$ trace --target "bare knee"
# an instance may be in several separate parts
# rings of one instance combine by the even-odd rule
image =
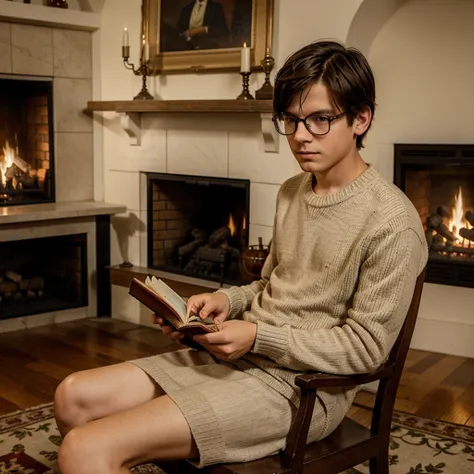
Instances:
[[[87,404],[82,395],[83,391],[81,378],[76,372],[65,378],[56,389],[54,400],[54,412],[60,433],[64,436],[72,429],[90,420],[90,416]]]
[[[113,458],[109,459],[106,451],[101,445],[100,440],[94,439],[87,431],[80,427],[76,427],[69,431],[63,440],[59,448],[57,461],[60,474],[87,474],[95,472],[105,474],[117,472],[117,464]]]

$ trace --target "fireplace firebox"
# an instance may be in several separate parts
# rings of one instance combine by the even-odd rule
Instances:
[[[62,310],[84,306],[88,305],[87,268],[87,234],[69,235],[3,242],[0,242],[0,320]]]
[[[52,101],[52,80],[14,79],[6,77],[0,79],[0,206],[54,202],[54,165]]]
[[[395,183],[412,201],[419,213],[424,226],[429,248],[429,257],[426,282],[465,287],[474,287],[474,145],[426,145],[396,144],[395,149]]]
[[[170,174],[147,173],[148,211],[148,266],[155,269],[230,284],[238,284],[243,282],[240,261],[242,253],[248,245],[249,202],[250,184],[248,180]]]

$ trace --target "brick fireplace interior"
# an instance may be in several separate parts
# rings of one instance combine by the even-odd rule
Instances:
[[[86,234],[71,235],[50,237],[4,242],[0,242],[0,253],[3,257],[0,262],[0,319],[6,319],[85,306],[88,304],[86,243]]]
[[[0,205],[11,205],[28,204],[54,201],[54,172],[52,112],[52,80],[40,80],[0,79]]]
[[[148,204],[148,266],[155,269],[231,284],[243,283],[239,262],[241,254],[248,244],[249,200],[250,182],[246,180],[152,173],[147,173]]]
[[[395,145],[395,184],[401,188],[415,205],[421,217],[430,249],[426,282],[474,288],[474,146],[464,145]]]

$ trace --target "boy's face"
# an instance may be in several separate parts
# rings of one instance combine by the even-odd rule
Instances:
[[[290,147],[302,170],[308,172],[324,172],[331,169],[346,157],[357,153],[355,136],[363,133],[367,127],[361,127],[360,118],[356,118],[351,126],[348,125],[347,117],[344,115],[330,123],[330,131],[324,135],[315,135],[309,132],[303,123],[299,122],[295,134],[287,136]],[[304,118],[313,114],[319,114],[324,117],[333,117],[343,112],[337,109],[327,88],[322,83],[318,83],[305,90],[302,95],[304,102],[300,105],[300,96],[297,96],[285,113],[300,118]]]

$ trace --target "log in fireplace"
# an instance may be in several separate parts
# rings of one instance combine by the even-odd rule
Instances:
[[[147,173],[148,209],[148,266],[156,269],[224,283],[237,284],[242,283],[243,277],[240,265],[241,255],[248,245],[249,200],[250,184],[248,180],[183,175],[173,174]]]
[[[84,306],[88,305],[86,234],[69,235],[0,242],[0,320],[62,310]]]
[[[397,144],[395,148],[395,184],[403,190],[417,208],[424,226],[429,248],[429,260],[427,270],[427,282],[466,287],[474,287],[474,145],[429,145]]]
[[[20,79],[7,78],[0,78],[0,206],[50,202],[54,202],[54,162],[52,102],[52,80]]]

